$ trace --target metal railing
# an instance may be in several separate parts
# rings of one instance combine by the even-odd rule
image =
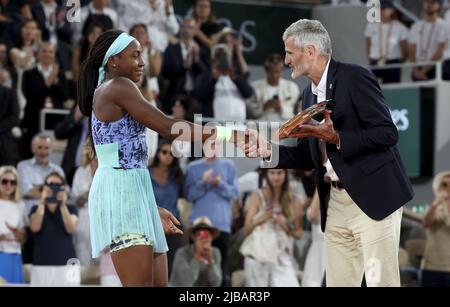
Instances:
[[[443,76],[443,61],[425,61],[423,62],[409,62],[394,64],[387,64],[380,66],[376,65],[372,66],[368,66],[367,68],[372,70],[395,69],[400,68],[401,70],[408,69],[412,69],[416,67],[431,66],[435,66],[436,71],[434,79],[427,80],[423,81],[413,81],[412,79],[408,81],[403,81],[396,83],[383,84],[382,87],[385,88],[389,88],[396,87],[401,84],[402,85],[406,85],[410,86],[413,84],[419,85],[430,84],[436,84],[444,81],[448,82],[450,80],[444,80],[442,76]]]

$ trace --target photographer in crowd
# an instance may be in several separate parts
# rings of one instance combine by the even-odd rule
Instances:
[[[72,236],[76,231],[78,222],[77,211],[76,207],[67,205],[68,194],[65,180],[58,172],[52,172],[45,179],[39,204],[31,209],[30,218],[30,226],[33,236],[33,245],[31,279],[30,284],[36,286],[57,286],[74,285],[79,284],[79,272],[76,267],[67,266],[69,259],[75,258],[75,251],[72,240]],[[72,270],[73,275],[69,275],[68,270]]]
[[[209,218],[205,216],[197,218],[194,222],[192,226],[188,231],[193,243],[185,246],[181,248],[176,252],[171,277],[171,285],[178,287],[190,287],[194,286],[211,287],[216,287],[220,286],[222,281],[221,258],[221,254],[219,249],[212,246],[212,242],[219,234],[219,230],[213,226]]]

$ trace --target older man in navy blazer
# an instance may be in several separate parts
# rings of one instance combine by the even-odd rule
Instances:
[[[400,286],[398,258],[400,225],[403,205],[413,198],[413,192],[397,148],[398,132],[391,118],[379,85],[371,72],[360,66],[337,62],[331,57],[332,49],[329,34],[319,21],[309,20],[299,20],[287,28],[283,36],[286,55],[285,62],[292,70],[292,78],[307,76],[312,84],[307,86],[302,96],[303,110],[315,103],[329,99],[333,100],[319,125],[308,124],[298,127],[296,135],[299,139],[296,147],[278,146],[267,142],[253,130],[249,131],[251,137],[259,139],[259,147],[253,142],[241,145],[248,156],[261,156],[267,159],[278,160],[277,168],[315,169],[320,199],[322,228],[325,232],[326,256],[326,286],[360,286],[364,273],[368,286]]]

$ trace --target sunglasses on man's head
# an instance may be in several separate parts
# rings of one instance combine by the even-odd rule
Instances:
[[[11,184],[9,185],[15,186],[17,185],[17,181],[15,180],[2,179],[1,182],[2,185],[4,185]]]

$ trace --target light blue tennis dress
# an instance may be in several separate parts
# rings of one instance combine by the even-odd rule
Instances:
[[[99,164],[93,180],[89,195],[89,208],[92,250],[92,257],[97,258],[103,249],[110,246],[116,238],[131,235],[143,235],[150,241],[155,253],[167,252],[168,248],[165,236],[156,204],[150,176],[147,167],[147,148],[145,138],[145,127],[128,114],[113,122],[101,122],[92,111],[91,123],[92,127],[92,135]]]

